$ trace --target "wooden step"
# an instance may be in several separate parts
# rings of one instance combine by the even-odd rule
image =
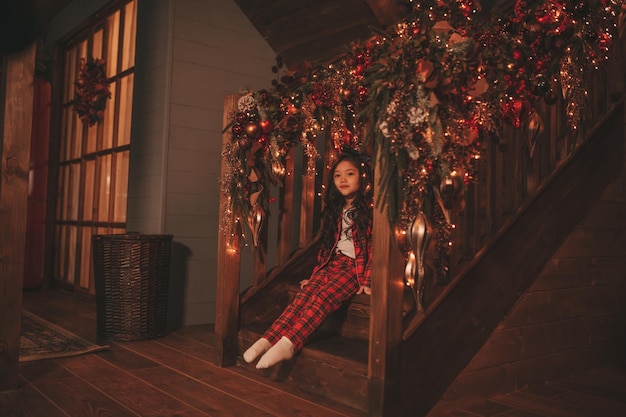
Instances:
[[[298,355],[269,369],[263,370],[256,370],[253,364],[246,364],[239,355],[238,365],[251,369],[275,381],[279,381],[311,394],[320,396],[363,411],[367,411],[368,397],[368,343],[364,340],[333,335],[320,328]],[[239,349],[241,353],[261,336],[266,327],[254,325],[240,330],[239,337]]]

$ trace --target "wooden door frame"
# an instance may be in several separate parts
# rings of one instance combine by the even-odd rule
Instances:
[[[26,222],[31,134],[34,86],[35,54],[35,44],[33,43],[22,51],[3,58],[0,93],[0,155],[2,174],[0,181],[0,227],[3,231],[0,235],[0,286],[6,290],[0,292],[0,391],[16,389],[19,355],[22,293],[24,266],[24,255],[26,236]]]

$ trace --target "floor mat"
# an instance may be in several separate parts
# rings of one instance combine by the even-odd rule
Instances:
[[[43,319],[35,314],[22,310],[22,316],[19,361],[24,362],[46,359],[59,358],[79,355],[108,349],[108,345],[98,345],[82,338],[73,333]]]

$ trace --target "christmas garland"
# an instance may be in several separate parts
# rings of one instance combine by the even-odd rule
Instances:
[[[74,99],[69,103],[77,113],[82,122],[91,127],[103,119],[107,101],[111,96],[109,85],[110,82],[106,76],[106,64],[102,59],[90,57],[86,59],[81,59],[77,80],[75,82],[75,92]]]
[[[511,16],[494,15],[475,23],[481,9],[477,0],[425,0],[407,2],[409,12],[404,20],[388,30],[376,33],[366,42],[356,42],[348,46],[346,54],[331,65],[307,68],[303,73],[286,75],[269,90],[249,92],[242,98],[229,126],[232,138],[224,154],[229,172],[223,183],[223,191],[232,197],[226,209],[232,214],[223,230],[232,230],[232,223],[246,218],[253,232],[260,225],[249,220],[266,214],[270,184],[281,185],[284,156],[294,144],[301,142],[309,159],[309,170],[315,170],[315,140],[319,128],[329,127],[334,146],[348,145],[357,149],[373,149],[380,168],[377,205],[385,210],[391,228],[404,231],[413,227],[419,213],[425,213],[435,232],[437,275],[445,278],[451,231],[450,212],[463,210],[463,195],[466,185],[474,181],[482,144],[485,140],[502,141],[504,125],[536,131],[542,128],[542,120],[533,109],[540,100],[553,105],[560,97],[566,102],[566,114],[573,130],[580,124],[587,97],[588,74],[605,60],[615,32],[620,5],[617,0],[584,0],[573,2],[557,0],[516,0]]]
[[[337,149],[346,144],[358,150],[361,142],[358,136],[360,129],[356,124],[355,105],[347,97],[359,96],[359,86],[347,79],[345,70],[339,71],[329,67],[307,68],[304,73],[287,73],[281,76],[282,64],[279,58],[277,64],[273,69],[278,75],[271,89],[245,92],[238,101],[237,108],[230,116],[231,121],[223,131],[230,133],[231,139],[227,144],[223,153],[227,171],[222,180],[222,192],[230,198],[223,210],[227,214],[221,228],[224,233],[233,233],[235,223],[245,221],[253,235],[253,240],[256,246],[258,231],[269,211],[269,203],[275,200],[269,195],[270,185],[281,186],[285,173],[285,158],[290,149],[299,142],[302,146],[308,163],[306,169],[309,174],[314,174],[318,155],[316,143],[319,132],[327,127]]]

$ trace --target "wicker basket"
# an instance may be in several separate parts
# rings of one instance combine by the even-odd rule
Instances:
[[[138,233],[109,235],[94,235],[92,239],[97,311],[97,335],[99,340],[120,340],[125,341],[149,339],[165,335],[167,326],[167,313],[170,260],[172,235],[146,235]]]

